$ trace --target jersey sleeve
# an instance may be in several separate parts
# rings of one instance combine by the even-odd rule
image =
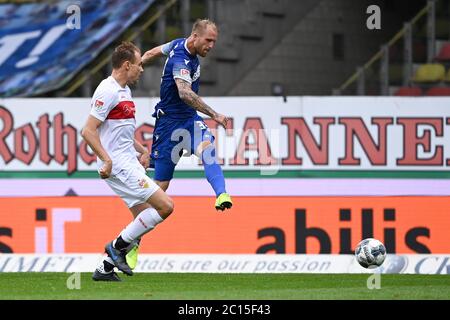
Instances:
[[[179,78],[191,84],[192,82],[190,61],[181,57],[178,57],[174,56],[173,67],[172,72],[174,80],[175,79]]]
[[[91,101],[91,109],[90,114],[99,120],[103,122],[107,117],[109,113],[114,107],[116,98],[114,93],[110,91],[100,89],[95,92]]]
[[[171,41],[162,45],[161,50],[161,51],[165,56],[169,55],[170,51],[172,50],[174,42],[174,41],[175,40]]]

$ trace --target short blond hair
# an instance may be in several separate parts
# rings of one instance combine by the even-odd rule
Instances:
[[[207,28],[209,26],[213,27],[217,32],[218,30],[218,29],[215,23],[212,21],[208,19],[197,19],[194,23],[192,29],[192,34],[195,33],[203,33]]]

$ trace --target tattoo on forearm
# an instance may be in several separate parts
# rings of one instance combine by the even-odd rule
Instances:
[[[189,105],[198,111],[203,113],[213,118],[218,114],[210,107],[194,92],[192,90],[189,83],[185,81],[180,79],[176,79],[176,83],[178,88],[179,94],[181,99]]]

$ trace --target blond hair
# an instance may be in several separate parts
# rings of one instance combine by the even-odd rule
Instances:
[[[207,28],[209,26],[213,27],[217,32],[218,30],[216,24],[212,21],[208,19],[197,19],[194,23],[192,29],[192,34],[195,33],[203,33]]]

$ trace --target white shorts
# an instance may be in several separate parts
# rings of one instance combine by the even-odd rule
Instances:
[[[128,207],[130,208],[147,201],[149,197],[155,193],[160,187],[146,175],[145,169],[141,166],[131,166],[121,170],[118,174],[110,176],[111,177],[105,180],[107,183],[116,194],[121,197]]]

